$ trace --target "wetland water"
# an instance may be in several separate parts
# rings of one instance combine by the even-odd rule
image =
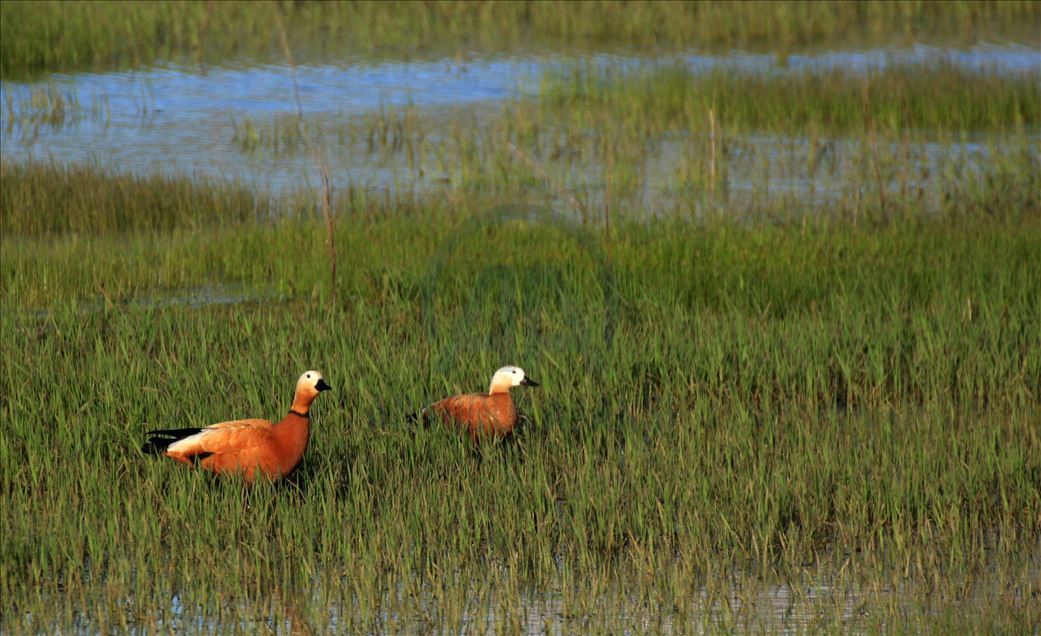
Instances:
[[[697,631],[730,630],[779,633],[803,633],[807,630],[836,630],[870,633],[886,630],[886,612],[895,612],[905,617],[941,615],[956,606],[966,614],[1007,602],[1023,603],[1027,588],[1006,590],[985,571],[972,589],[959,599],[928,589],[929,585],[895,577],[883,584],[860,585],[838,563],[800,568],[785,581],[754,576],[725,576],[692,592],[685,607],[659,605],[616,588],[602,591],[587,614],[576,614],[564,587],[547,592],[473,596],[479,600],[467,602],[457,625],[439,624],[439,608],[435,596],[408,599],[403,589],[382,599],[380,617],[375,625],[350,606],[320,600],[329,596],[318,586],[310,592],[298,591],[243,603],[242,614],[254,617],[235,626],[246,632],[298,633],[302,629],[328,633],[356,633],[361,625],[386,633],[452,631],[457,627],[464,633],[564,633],[621,629],[629,633],[682,633],[694,627]],[[159,631],[210,632],[228,626],[201,608],[185,605],[176,593],[160,619],[150,625]],[[1038,580],[1040,554],[1035,556],[1026,577]],[[308,616],[303,607],[323,607],[322,617]],[[413,605],[422,609],[422,620],[405,608]],[[89,631],[90,622],[82,626]]]
[[[445,150],[460,145],[451,133],[465,127],[464,138],[480,137],[479,144],[498,146],[503,140],[473,131],[488,128],[510,102],[536,96],[541,75],[579,63],[598,68],[623,69],[667,64],[704,72],[722,68],[738,73],[780,73],[842,69],[858,73],[931,61],[991,74],[1041,71],[1041,50],[1025,46],[983,44],[959,50],[926,46],[806,53],[784,56],[735,52],[728,55],[685,54],[650,59],[603,53],[577,58],[544,55],[407,62],[348,61],[334,65],[297,66],[245,65],[201,68],[167,67],[128,72],[57,75],[35,83],[0,82],[4,161],[90,162],[123,171],[232,178],[273,193],[312,188],[317,181],[316,158],[320,156],[338,185],[413,190],[472,185],[472,176],[461,167],[463,150]],[[728,194],[750,200],[781,196],[824,200],[857,193],[862,175],[863,140],[837,137],[814,139],[757,134],[729,135],[721,129],[720,140],[726,139],[724,188]],[[680,165],[685,157],[704,154],[708,136],[677,131],[655,141],[655,149],[635,165],[626,194],[649,207],[689,196],[691,188]],[[981,136],[974,138],[916,140],[908,147],[882,144],[881,153],[909,157],[916,169],[887,181],[894,191],[937,172],[944,159],[956,156],[967,169],[987,160],[990,147],[1004,139]],[[567,164],[567,187],[586,193],[593,205],[605,186],[599,159],[588,154]],[[305,119],[301,135],[292,134],[298,101]],[[1036,155],[1039,137],[1035,130],[1028,141]]]

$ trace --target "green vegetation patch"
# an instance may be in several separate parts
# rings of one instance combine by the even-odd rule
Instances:
[[[280,20],[297,62],[355,55],[382,57],[417,57],[498,53],[536,47],[557,51],[606,46],[633,50],[748,49],[789,50],[802,47],[872,42],[906,43],[937,39],[971,43],[982,39],[1035,43],[1041,17],[1037,2],[741,2],[737,3],[603,2],[560,3],[514,2],[333,3],[329,2],[27,2],[11,0],[0,3],[0,73],[6,79],[59,71],[116,69],[166,62],[213,64],[240,59],[264,62],[285,61],[280,41]]]
[[[336,221],[338,280],[330,285],[325,225],[318,218],[240,219],[212,226],[136,227],[85,234],[2,234],[0,317],[0,503],[3,509],[1,597],[4,632],[67,629],[207,629],[207,624],[362,631],[445,630],[525,624],[531,612],[566,629],[807,627],[882,629],[903,628],[1027,630],[1040,619],[1035,602],[1041,530],[1040,291],[1035,277],[1041,230],[1037,211],[911,210],[897,218],[835,216],[799,223],[713,219],[583,226],[547,212],[509,215],[477,198],[374,199],[355,194]],[[287,408],[294,377],[311,366],[322,369],[337,391],[315,403],[313,439],[301,471],[288,483],[250,489],[138,453],[146,429],[202,425],[238,416],[277,417]],[[544,385],[516,396],[529,421],[513,442],[478,449],[447,431],[418,429],[407,417],[427,402],[451,392],[481,390],[496,366],[519,363]],[[99,199],[126,188],[183,189],[182,183],[94,176]],[[762,615],[748,603],[782,583],[792,591],[790,610]],[[226,184],[186,190],[185,210],[238,197]],[[4,192],[21,180],[46,178],[30,170],[5,173]],[[129,197],[125,214],[151,214],[148,197]]]
[[[871,129],[895,135],[905,131],[1011,132],[1041,125],[1041,70],[987,74],[938,61],[857,73],[842,69],[793,71],[747,72],[724,69],[704,73],[682,66],[649,65],[632,69],[612,67],[600,68],[585,64],[545,74],[540,83],[539,96],[541,103],[576,119],[614,121],[616,126],[635,129],[641,134],[666,130],[704,131],[710,127],[709,111],[713,109],[719,126],[727,130],[818,133],[865,133]]]
[[[0,235],[14,235],[122,232],[132,230],[166,230],[270,218],[277,214],[291,214],[291,209],[275,210],[270,200],[257,195],[245,187],[206,179],[185,179],[158,175],[143,177],[127,174],[118,175],[91,165],[63,165],[3,162],[0,166],[0,180],[4,184],[0,194]]]

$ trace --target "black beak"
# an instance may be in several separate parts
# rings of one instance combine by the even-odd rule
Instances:
[[[319,392],[323,391],[332,390],[331,386],[325,382],[324,378],[320,378],[316,384],[315,387]]]
[[[520,383],[523,386],[537,387],[541,385],[528,377],[523,378]]]

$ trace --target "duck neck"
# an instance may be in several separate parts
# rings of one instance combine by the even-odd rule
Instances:
[[[509,384],[501,383],[491,383],[489,390],[489,395],[505,394],[509,395],[510,390],[511,386]]]
[[[492,390],[489,394],[490,402],[497,408],[510,410],[514,408],[512,397],[508,389],[504,389],[497,391]]]
[[[301,393],[297,393],[294,397],[294,400],[290,409],[290,414],[296,414],[302,417],[307,418],[309,415],[309,408],[314,399],[314,396],[307,396]]]
[[[305,406],[301,412],[294,403],[294,406],[286,416],[274,428],[274,433],[288,457],[301,458],[308,444],[310,424],[310,419]]]

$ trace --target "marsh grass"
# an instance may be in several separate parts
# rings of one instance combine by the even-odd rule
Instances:
[[[545,77],[536,96],[512,100],[492,116],[439,124],[410,108],[388,109],[339,124],[285,116],[235,121],[230,141],[246,153],[317,154],[317,135],[372,159],[407,157],[412,179],[444,179],[447,187],[423,193],[347,183],[333,192],[338,274],[330,278],[319,196],[302,190],[274,198],[233,181],[130,175],[98,167],[3,162],[0,171],[0,632],[77,631],[424,632],[439,631],[841,631],[1030,632],[1040,621],[1041,573],[1041,296],[1036,265],[1041,239],[1036,77],[973,75],[943,65],[930,70],[892,69],[869,75],[695,76],[674,68],[647,67],[620,75],[578,67]],[[911,38],[940,27],[967,40],[1037,24],[1037,3],[659,4],[407,4],[388,11],[382,4],[37,4],[0,2],[3,77],[70,68],[119,68],[172,60],[279,59],[290,46],[297,61],[342,53],[418,55],[526,45],[714,46],[807,45],[882,33]],[[315,403],[312,442],[300,471],[284,483],[249,488],[139,454],[144,430],[284,414],[299,371],[317,367],[337,389]],[[505,363],[522,364],[544,387],[516,394],[526,422],[513,441],[475,448],[444,429],[419,430],[408,418],[434,398],[484,387],[492,370]],[[836,175],[840,194],[823,205],[769,193],[771,172]],[[597,190],[609,190],[610,222],[528,204],[553,188],[574,190],[595,210]],[[669,197],[625,201],[647,181],[647,162],[670,143]],[[716,183],[703,152],[709,108],[719,119]],[[23,111],[59,123],[66,104],[56,97]],[[743,172],[764,172],[749,198],[734,193]],[[272,33],[275,10],[285,11],[286,47]],[[776,134],[781,163],[753,141]],[[716,197],[693,213],[707,190]]]
[[[575,3],[507,2],[485,3],[436,2],[393,5],[378,3],[260,3],[102,2],[90,3],[26,2],[12,0],[0,6],[0,73],[6,79],[56,71],[121,69],[168,61],[202,65],[242,59],[260,62],[284,61],[275,25],[280,19],[285,24],[287,42],[299,62],[349,56],[438,57],[541,48],[554,51],[606,46],[636,50],[755,49],[785,50],[859,41],[915,42],[936,39],[970,42],[992,38],[1034,44],[1041,15],[1033,2],[964,2],[942,3],[892,2],[755,2],[708,5],[697,3]]]
[[[552,215],[472,224],[486,209],[480,198],[391,199],[354,194],[341,208],[339,294],[326,289],[324,227],[318,216],[258,220],[253,201],[226,185],[10,167],[3,172],[0,343],[3,605],[3,631],[71,629],[205,631],[217,624],[245,629],[355,631],[528,629],[531,613],[565,629],[757,628],[1023,630],[1036,623],[1041,505],[1039,293],[1035,262],[1041,246],[1038,210],[1009,207],[992,191],[993,215],[971,208],[917,209],[896,219],[837,216],[799,223],[713,219],[617,223],[609,237]],[[278,417],[287,407],[293,377],[310,366],[323,369],[338,391],[316,402],[312,443],[300,472],[288,483],[251,489],[138,454],[142,431],[152,427],[200,425],[240,415]],[[516,396],[530,421],[514,442],[473,451],[463,440],[442,430],[416,430],[407,417],[436,396],[483,387],[491,370],[507,361],[522,364],[544,387]],[[227,284],[284,298],[213,306],[141,305],[131,301],[201,284]],[[82,196],[121,202],[121,220],[93,220],[92,233],[77,233],[75,215],[23,228],[19,223]],[[165,204],[168,200],[227,220],[208,225]],[[779,583],[787,586],[777,611],[762,609]],[[32,182],[63,179],[65,187],[39,188]]]
[[[378,169],[382,184],[397,190],[439,191],[446,185],[484,198],[492,195],[534,197],[548,193],[590,221],[612,205],[697,216],[722,206],[857,211],[874,204],[894,212],[910,206],[938,207],[977,200],[974,190],[990,187],[986,180],[1011,178],[1022,185],[1007,191],[1022,194],[1028,207],[1036,184],[1039,156],[1036,130],[1041,122],[1041,78],[1034,72],[991,74],[964,70],[940,61],[854,74],[831,70],[766,73],[697,72],[685,67],[580,64],[544,73],[536,92],[520,94],[496,106],[438,109],[385,106],[369,114],[325,113],[305,116],[299,126],[287,116],[241,121],[231,133],[231,142],[252,157],[298,158],[316,147],[343,167],[341,180],[356,188],[373,185],[350,171]]]
[[[299,153],[306,152],[305,139],[315,135],[313,131],[305,130],[304,123],[298,115],[280,115],[263,124],[259,123],[248,115],[238,120],[233,121],[233,131],[232,142],[245,152],[269,152],[276,156],[286,153]]]
[[[46,85],[33,89],[24,99],[16,101],[12,93],[8,92],[6,102],[8,128],[6,132],[10,133],[13,126],[17,125],[22,128],[35,128],[46,125],[56,129],[68,123],[72,123],[83,116],[83,108],[76,96],[54,85]],[[101,109],[96,105],[90,110],[96,114],[100,113]]]
[[[194,180],[156,175],[142,178],[132,175],[117,175],[93,165],[22,164],[4,161],[0,166],[0,177],[4,185],[0,197],[3,214],[0,218],[0,231],[4,236],[40,234],[53,235],[115,233],[135,230],[146,231],[171,230],[269,218],[279,215],[292,215],[294,210],[290,204],[276,211],[270,200],[259,196],[244,186],[201,178]]]
[[[637,134],[660,133],[664,128],[704,132],[709,126],[708,110],[715,108],[722,128],[737,132],[813,130],[820,134],[864,133],[872,122],[878,132],[894,135],[904,131],[936,131],[1011,132],[1041,124],[1041,71],[983,73],[940,60],[859,72],[842,69],[764,72],[743,72],[730,69],[703,72],[681,65],[651,64],[634,68],[580,64],[543,74],[539,87],[539,104],[572,115],[576,123],[598,124],[605,119],[623,120],[622,127],[633,128]]]

